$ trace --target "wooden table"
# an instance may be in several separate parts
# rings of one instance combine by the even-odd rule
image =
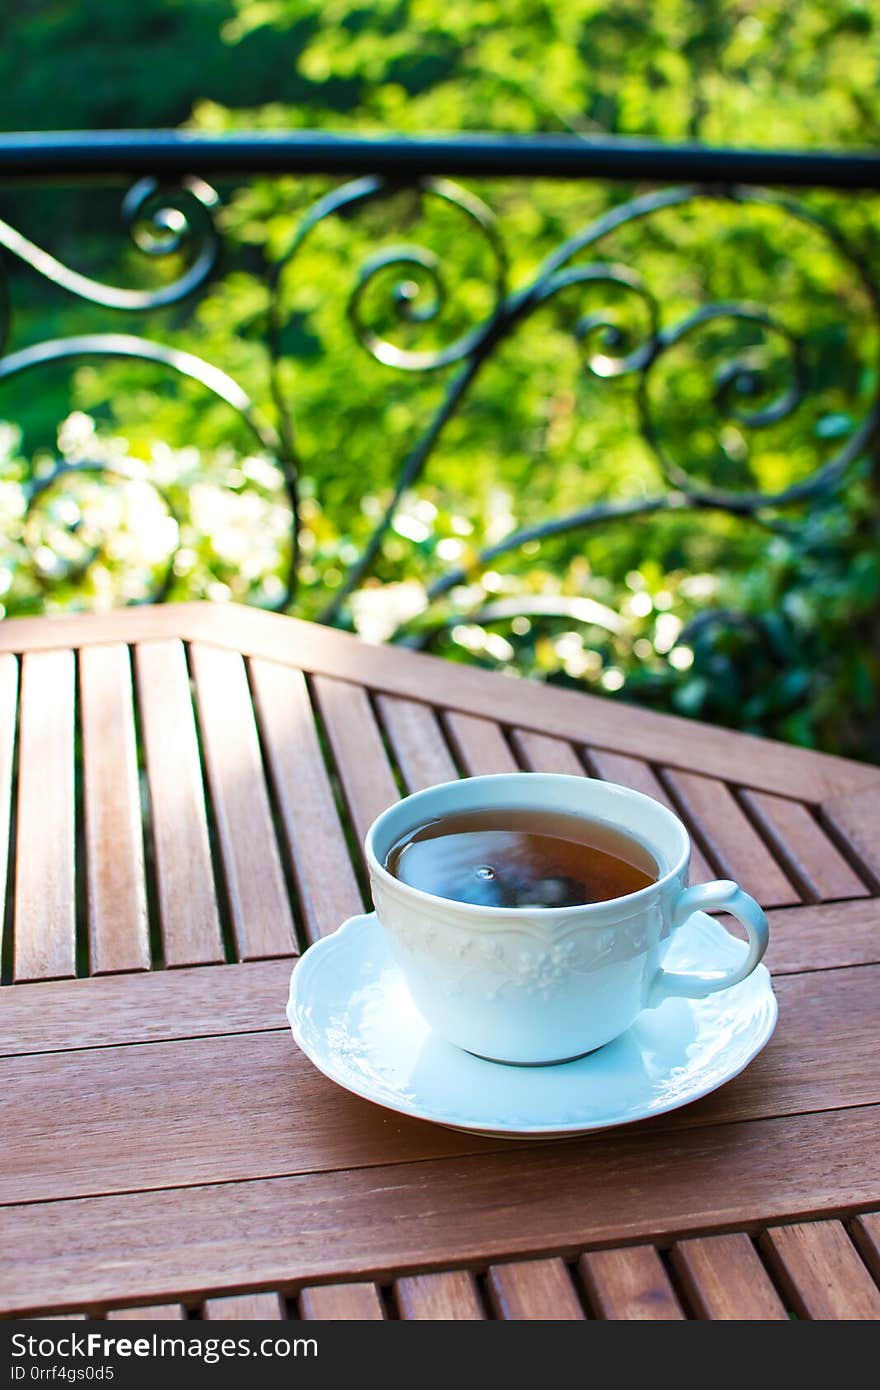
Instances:
[[[0,1307],[6,1314],[178,1318],[877,1318],[880,1313],[880,1218],[877,1163],[880,1108],[880,770],[360,641],[346,635],[240,607],[185,605],[0,624],[0,874],[8,863],[0,1022],[4,1151],[0,1160]],[[508,1143],[463,1135],[388,1113],[331,1085],[294,1048],[283,1013],[294,954],[362,908],[366,892],[358,845],[371,819],[402,792],[455,776],[519,768],[587,772],[638,787],[676,806],[698,843],[694,876],[734,876],[770,910],[779,1031],[752,1068],[711,1097],[636,1127],[563,1143]]]

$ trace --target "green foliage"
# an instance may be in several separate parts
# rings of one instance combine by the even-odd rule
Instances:
[[[379,641],[404,621],[420,643],[454,658],[509,668],[807,744],[880,758],[876,713],[880,668],[877,472],[862,458],[841,487],[802,510],[765,516],[775,530],[717,510],[671,511],[593,526],[521,548],[480,569],[476,554],[518,527],[614,499],[637,501],[667,492],[657,452],[701,486],[776,492],[808,477],[843,447],[877,393],[878,322],[860,271],[820,229],[779,207],[700,200],[620,228],[594,255],[637,271],[670,328],[704,305],[735,300],[763,307],[804,343],[810,393],[797,412],[753,429],[747,420],[794,385],[790,343],[758,319],[722,317],[695,326],[651,368],[641,397],[636,374],[614,375],[614,358],[643,340],[651,325],[647,299],[606,282],[568,288],[523,321],[488,361],[441,436],[415,489],[409,491],[344,619]],[[0,62],[7,128],[185,124],[203,131],[318,127],[419,132],[480,130],[636,134],[723,144],[803,148],[878,143],[878,13],[854,0],[811,0],[785,7],[756,0],[565,0],[445,0],[147,0],[138,7],[57,0],[20,6],[7,20]],[[241,382],[268,423],[279,428],[278,395],[291,407],[302,495],[298,613],[319,617],[362,550],[391,495],[400,462],[423,434],[457,371],[406,373],[376,362],[357,342],[347,312],[360,268],[379,248],[421,246],[435,255],[448,295],[432,316],[436,287],[423,265],[380,269],[368,279],[357,308],[361,328],[413,353],[442,350],[491,313],[498,262],[482,231],[454,204],[406,191],[320,223],[290,261],[279,282],[280,362],[273,396],[268,268],[288,252],[298,221],[331,181],[284,178],[223,187],[224,276],[194,303],[138,319],[80,305],[25,272],[13,273],[14,346],[72,332],[124,328],[194,352]],[[18,423],[0,439],[0,511],[6,543],[0,578],[7,613],[135,600],[164,585],[172,596],[280,603],[291,558],[284,470],[232,411],[197,385],[149,365],[90,363],[28,374],[0,394],[0,414]],[[9,219],[67,263],[119,284],[154,284],[181,273],[187,252],[148,263],[114,233],[116,190],[11,192]],[[635,191],[620,185],[469,183],[495,211],[516,289],[562,241]],[[803,200],[876,267],[879,225],[871,198],[843,199],[816,192]],[[426,605],[426,588],[456,567],[463,578],[441,601]],[[726,381],[723,364],[736,358],[748,371]],[[417,314],[401,317],[400,283]],[[59,458],[67,471],[46,487]]]

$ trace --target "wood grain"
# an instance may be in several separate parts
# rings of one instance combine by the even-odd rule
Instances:
[[[250,664],[255,700],[274,789],[282,820],[287,848],[295,875],[305,935],[311,942],[328,933],[364,908],[320,746],[305,679],[301,671],[255,659]]]
[[[225,960],[216,900],[199,753],[183,645],[176,641],[158,641],[141,644],[136,650],[135,665],[150,794],[152,829],[158,884],[159,911],[165,964],[173,967]]]
[[[401,1318],[408,1320],[483,1320],[486,1316],[473,1275],[465,1269],[438,1273],[409,1276],[399,1280],[394,1288]]]
[[[7,866],[9,858],[9,839],[11,820],[11,806],[18,691],[18,661],[12,656],[3,653],[0,657],[0,954],[2,954],[7,882]]]
[[[286,1319],[287,1314],[283,1298],[277,1293],[248,1293],[206,1299],[203,1308],[203,1315],[206,1320],[239,1321],[253,1321]]]
[[[175,1303],[135,1306],[122,1309],[109,1309],[105,1314],[106,1320],[135,1321],[146,1320],[150,1321],[171,1320],[177,1321],[186,1319],[186,1312],[182,1304]]]
[[[586,1292],[599,1318],[609,1320],[681,1320],[684,1315],[656,1249],[650,1245],[638,1245],[615,1249],[590,1252],[581,1256],[578,1267]]]
[[[294,925],[272,819],[249,688],[243,660],[238,654],[196,643],[190,649],[202,735],[203,754],[210,783],[228,900],[238,957],[242,961],[292,955],[295,950]]]
[[[487,1286],[498,1318],[506,1320],[584,1320],[585,1314],[565,1263],[557,1257],[502,1264],[490,1266],[487,1276]]]
[[[824,801],[821,806],[821,817],[847,849],[862,868],[875,891],[880,891],[880,787],[873,786],[865,790],[843,795]]]
[[[468,776],[516,772],[519,768],[498,724],[489,719],[461,713],[447,712],[444,722],[460,765]]]
[[[389,1113],[331,1084],[295,1048],[285,1030],[8,1058],[0,1066],[0,1109],[9,1116],[6,1132],[15,1137],[0,1154],[0,1202],[54,1199],[130,1189],[134,1169],[140,1189],[335,1169],[505,1148],[505,1141],[483,1139]],[[880,1054],[874,1046],[880,965],[786,977],[777,982],[782,1024],[764,1052],[737,1079],[694,1104],[642,1124],[642,1133],[710,1126],[880,1102]]]
[[[0,1203],[128,1191],[135,1175],[138,1189],[251,1179],[282,1173],[314,1172],[388,1163],[390,1156],[405,1161],[502,1148],[501,1143],[394,1116],[332,1085],[298,1052],[286,1030],[4,1059],[0,1073],[0,1114],[4,1122],[0,1152]]]
[[[93,974],[151,969],[141,812],[129,649],[120,643],[84,648],[79,664],[83,757],[83,783],[90,967]]]
[[[525,769],[530,771],[584,776],[587,772],[571,744],[563,740],[522,729],[514,729],[511,734],[511,740],[517,755]]]
[[[875,1281],[880,1285],[880,1212],[862,1213],[849,1223],[850,1234],[865,1263],[869,1269]]]
[[[14,917],[14,979],[19,981],[68,977],[76,974],[76,926],[74,840],[74,734],[75,664],[72,651],[29,653],[22,662]]]
[[[790,1220],[876,1201],[874,1175],[863,1159],[877,1144],[880,1108],[863,1106],[828,1115],[804,1115],[682,1131],[673,1135],[643,1130],[541,1147],[512,1145],[502,1152],[328,1173],[55,1202],[52,1207],[33,1203],[0,1209],[0,1236],[5,1254],[0,1271],[0,1308],[7,1312],[179,1299],[209,1287],[266,1287],[379,1278],[554,1252],[577,1254],[588,1246],[639,1242]]]
[[[456,779],[459,774],[444,739],[437,715],[431,707],[420,702],[381,695],[376,700],[382,721],[409,793]]]
[[[748,1235],[742,1232],[682,1241],[673,1246],[670,1257],[691,1306],[699,1318],[718,1320],[788,1320],[788,1314]]]
[[[359,1282],[322,1285],[301,1289],[299,1303],[302,1318],[309,1320],[351,1321],[356,1320],[383,1320],[385,1315],[379,1291],[374,1284]]]
[[[774,974],[823,969],[880,961],[880,899],[872,899],[769,911],[770,941],[765,962]]]
[[[801,902],[800,895],[747,818],[728,787],[720,781],[689,772],[679,772],[666,769],[665,780],[688,820],[698,828],[702,840],[724,877],[733,879],[765,908]]]
[[[819,1320],[880,1320],[880,1292],[840,1222],[836,1219],[771,1228],[764,1233],[761,1242],[767,1258],[798,1317]]]
[[[810,901],[849,899],[868,896],[869,891],[822,829],[808,808],[801,803],[770,794],[745,790],[741,796],[758,828],[803,894]]]
[[[8,620],[0,626],[0,651],[17,652],[112,641],[135,642],[171,637],[207,642],[391,693],[477,714],[563,738],[642,757],[647,747],[657,762],[696,770],[811,801],[866,787],[880,788],[880,771],[876,767],[628,705],[623,702],[507,677],[388,646],[371,646],[348,634],[241,605],[202,602],[120,610],[104,614]]]
[[[591,770],[601,778],[638,791],[653,798],[678,814],[678,808],[674,806],[667,792],[647,762],[630,756],[590,748],[584,750]],[[698,842],[694,837],[694,827],[691,823],[688,827],[692,840],[692,848],[689,880],[691,884],[707,882],[717,878],[717,872],[705,857]]]
[[[0,627],[0,652],[16,652],[56,650],[110,642],[115,643],[173,637],[178,638],[188,634],[190,628],[208,618],[206,610],[213,605],[197,602],[184,605],[140,605],[136,607],[122,607],[100,613],[53,613],[25,619],[5,619]]]
[[[349,812],[357,838],[362,843],[374,819],[400,796],[381,738],[378,726],[365,690],[360,686],[325,677],[315,677],[313,688],[330,743]]]
[[[290,961],[252,963],[244,973],[235,966],[197,967],[132,976],[106,976],[30,984],[26,988],[4,989],[0,1011],[0,1056],[58,1052],[115,1045],[281,1028],[291,969]],[[50,1032],[45,1023],[48,1018],[63,1019],[63,1027]]]

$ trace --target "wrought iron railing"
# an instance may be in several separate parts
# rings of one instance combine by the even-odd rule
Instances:
[[[417,328],[435,330],[444,313],[444,270],[431,248],[414,242],[374,248],[351,275],[348,315],[354,341],[391,372],[440,373],[446,389],[401,459],[383,508],[319,614],[325,621],[341,621],[351,596],[371,574],[402,498],[418,484],[435,449],[485,367],[530,317],[570,292],[607,295],[614,305],[584,313],[571,324],[595,380],[633,379],[637,428],[656,458],[663,485],[649,495],[600,499],[556,517],[517,526],[431,580],[424,601],[430,606],[507,554],[538,542],[626,518],[677,511],[728,513],[783,530],[786,515],[840,487],[876,436],[880,410],[880,375],[875,337],[880,326],[880,293],[870,251],[815,203],[796,199],[783,187],[868,194],[880,189],[880,158],[872,153],[786,153],[661,146],[642,141],[485,137],[416,140],[311,134],[209,137],[181,132],[0,136],[0,182],[14,206],[0,230],[0,418],[13,419],[23,397],[5,385],[26,376],[25,394],[48,364],[112,358],[139,359],[196,382],[239,414],[257,446],[280,468],[289,514],[289,564],[273,606],[294,609],[302,566],[303,482],[312,470],[297,435],[295,392],[284,370],[286,313],[281,287],[296,270],[297,257],[318,227],[414,188],[421,199],[454,209],[473,234],[484,239],[491,264],[487,311],[448,341],[412,345]],[[816,390],[816,361],[808,325],[787,323],[771,304],[703,294],[696,306],[669,322],[660,296],[634,266],[605,251],[620,232],[694,205],[772,213],[779,226],[807,229],[838,264],[840,320],[866,344],[859,410],[847,415],[832,402],[830,416],[807,412],[806,448],[815,452],[814,464],[786,485],[726,488],[693,469],[657,423],[652,385],[668,355],[695,336],[736,324],[740,344],[727,360],[703,363],[711,373],[719,422],[733,423],[738,439],[794,418]],[[315,175],[345,176],[302,215],[266,270],[267,408],[260,408],[232,373],[171,342],[116,329],[62,335],[17,346],[16,318],[34,281],[27,270],[11,282],[10,271],[28,269],[77,299],[131,320],[194,298],[217,276],[223,241],[222,201],[209,182]],[[152,287],[130,288],[78,272],[52,253],[54,220],[37,241],[12,225],[35,186],[94,185],[129,180],[122,206],[123,223],[139,252],[176,268]],[[544,256],[537,270],[512,285],[506,241],[488,202],[456,181],[460,178],[604,180],[627,186],[626,194]],[[113,474],[113,463],[85,458],[45,465],[24,482],[28,512],[73,473]],[[402,337],[371,322],[371,297],[378,285],[388,288]],[[174,547],[151,597],[162,600],[174,589]],[[66,581],[86,572],[96,555],[90,552],[64,571]],[[637,308],[638,332],[620,307],[628,300]]]

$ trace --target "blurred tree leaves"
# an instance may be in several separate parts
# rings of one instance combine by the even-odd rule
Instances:
[[[597,285],[562,291],[499,347],[445,431],[416,489],[408,494],[347,619],[378,639],[405,619],[418,641],[455,658],[499,666],[806,743],[880,758],[877,475],[863,458],[840,489],[775,531],[712,511],[631,519],[525,547],[479,575],[474,556],[513,528],[612,498],[645,498],[665,489],[657,458],[640,432],[636,378],[593,375],[584,364],[604,349],[601,329],[578,341],[578,324],[602,314],[635,345],[649,327],[639,296]],[[724,144],[798,148],[864,146],[880,142],[879,14],[858,0],[806,0],[794,7],[749,0],[566,0],[372,0],[151,0],[125,9],[106,0],[30,0],[5,15],[0,110],[6,129],[186,124],[200,130],[339,128],[425,132],[479,130],[635,134]],[[0,393],[0,413],[23,428],[2,433],[3,601],[9,613],[143,598],[167,582],[171,595],[279,603],[291,552],[283,476],[226,406],[149,366],[88,363],[71,375],[55,368]],[[746,320],[715,319],[688,332],[651,370],[645,398],[667,455],[700,485],[775,491],[807,476],[844,446],[877,392],[878,321],[856,271],[818,231],[775,208],[703,200],[620,229],[599,253],[640,273],[670,327],[706,304],[736,299],[765,307],[806,344],[810,395],[793,415],[755,430],[743,419],[792,387],[792,360],[784,338]],[[405,192],[319,226],[282,275],[279,395],[291,406],[304,473],[299,612],[316,617],[339,587],[388,501],[399,464],[439,407],[455,369],[409,376],[375,362],[357,344],[346,312],[359,267],[381,247],[418,244],[434,255],[448,294],[436,317],[424,316],[438,289],[425,269],[377,273],[360,302],[363,322],[407,351],[439,350],[490,313],[496,267],[490,244],[456,208]],[[298,220],[331,181],[283,178],[224,186],[225,277],[195,302],[137,321],[77,305],[13,265],[14,345],[75,331],[137,330],[195,352],[239,380],[266,416],[280,423],[269,382],[267,269],[286,252]],[[17,190],[4,199],[10,219],[68,263],[123,284],[178,273],[183,261],[145,269],[117,232],[116,194]],[[635,190],[508,180],[472,186],[496,211],[516,287],[559,242]],[[876,269],[879,225],[873,199],[807,195]],[[457,566],[467,578],[427,610],[425,588]],[[51,488],[41,485],[59,458],[67,470]],[[734,358],[749,369],[726,380],[723,364]]]

